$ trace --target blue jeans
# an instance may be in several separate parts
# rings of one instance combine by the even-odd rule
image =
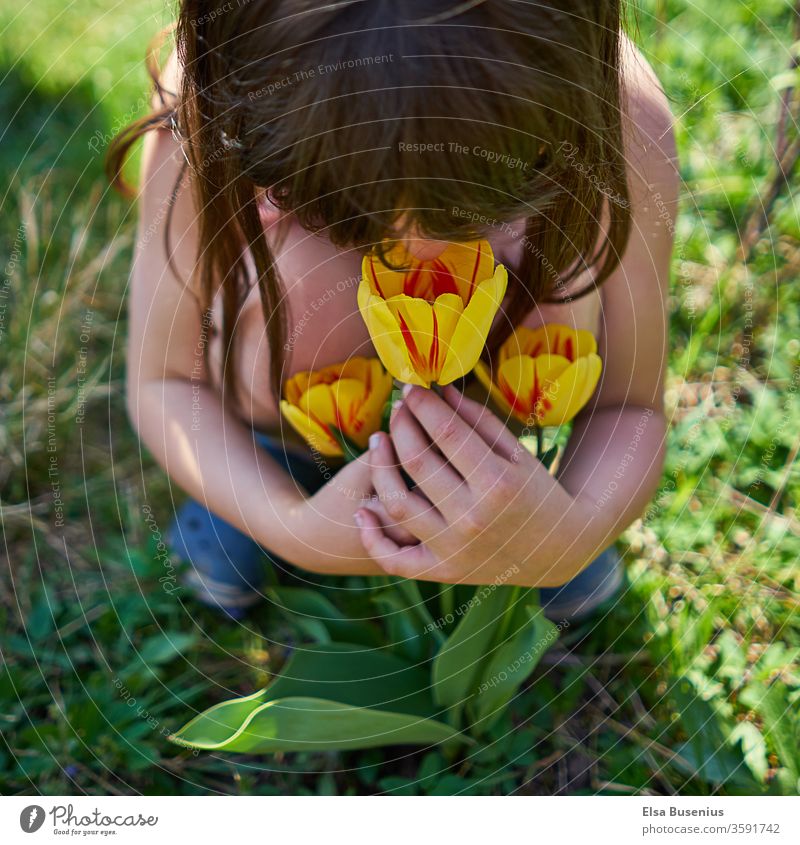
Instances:
[[[184,579],[200,600],[219,607],[234,617],[241,617],[248,606],[258,603],[265,574],[264,554],[269,555],[277,565],[287,566],[263,549],[252,539],[195,501],[189,500],[179,510],[167,536],[167,541],[177,556],[190,563]],[[623,567],[613,545],[600,555],[578,575],[562,586],[540,589],[540,600],[548,617],[554,621],[580,620],[615,595],[621,586]],[[325,467],[316,465],[309,455],[289,453],[278,439],[254,431],[256,442],[306,490],[312,495],[326,483]]]

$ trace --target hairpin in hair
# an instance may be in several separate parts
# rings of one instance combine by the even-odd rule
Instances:
[[[191,168],[191,163],[186,151],[184,142],[185,138],[177,118],[175,110],[173,110],[169,115],[167,123],[168,127],[184,158],[187,165]]]
[[[219,130],[220,144],[227,150],[235,149],[236,150],[241,150],[245,149],[245,145],[240,142],[238,138],[233,138],[227,134],[224,130]]]

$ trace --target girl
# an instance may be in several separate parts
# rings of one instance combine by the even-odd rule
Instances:
[[[597,608],[620,588],[621,566],[609,544],[642,512],[660,480],[665,430],[662,396],[666,351],[666,297],[677,185],[670,114],[651,68],[621,32],[620,3],[490,0],[347,0],[323,5],[309,0],[183,0],[176,29],[176,49],[156,81],[155,111],[116,138],[109,157],[110,175],[120,187],[124,156],[137,138],[146,134],[139,199],[140,233],[133,266],[128,355],[128,405],[133,426],[172,479],[195,499],[179,511],[171,536],[176,552],[192,563],[191,578],[201,597],[235,614],[260,597],[261,548],[300,569],[327,574],[382,574],[452,583],[537,585],[550,618],[577,618]],[[509,421],[496,417],[474,379],[438,394],[413,387],[393,412],[390,433],[373,436],[368,454],[342,468],[317,466],[280,421],[281,385],[291,374],[374,353],[355,300],[362,256],[399,244],[418,260],[432,260],[451,243],[486,238],[509,273],[508,293],[488,339],[487,363],[514,327],[556,322],[595,333],[604,365],[598,390],[574,425],[556,478],[518,446]]]

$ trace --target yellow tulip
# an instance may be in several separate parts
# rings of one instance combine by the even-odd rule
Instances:
[[[520,328],[501,346],[493,381],[488,367],[480,361],[475,368],[476,376],[504,411],[515,416],[526,425],[540,427],[559,426],[571,420],[585,405],[594,391],[600,377],[602,366],[594,336],[590,332],[556,324],[548,324],[536,329]]]
[[[373,255],[365,256],[362,267],[362,277],[358,291],[358,304],[376,350],[385,367],[394,377],[403,382],[428,387],[434,382],[445,385],[470,372],[478,361],[494,317],[502,302],[507,287],[507,271],[501,264],[495,268],[493,253],[487,240],[477,242],[451,244],[437,259],[421,262],[410,258],[400,244],[386,256],[391,265],[409,268],[403,272],[392,270]]]
[[[318,371],[298,373],[287,381],[284,388],[284,398],[280,404],[282,413],[295,430],[317,451],[328,456],[342,456],[344,452],[333,430],[333,426],[362,451],[367,448],[369,435],[381,428],[383,411],[392,389],[392,378],[375,358],[354,357],[345,362],[328,366]]]

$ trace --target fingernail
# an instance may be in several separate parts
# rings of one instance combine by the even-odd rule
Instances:
[[[380,444],[380,433],[376,432],[371,434],[368,441],[369,447],[370,449],[374,450],[378,448]]]
[[[413,386],[413,385],[407,383],[403,385],[402,392],[402,396],[404,397],[408,396],[409,393]]]
[[[361,511],[356,511],[354,514],[354,521],[358,527],[362,527],[363,523],[363,517]]]
[[[392,406],[392,410],[395,411],[399,410],[402,407],[403,403],[402,399],[398,399],[393,402]]]

